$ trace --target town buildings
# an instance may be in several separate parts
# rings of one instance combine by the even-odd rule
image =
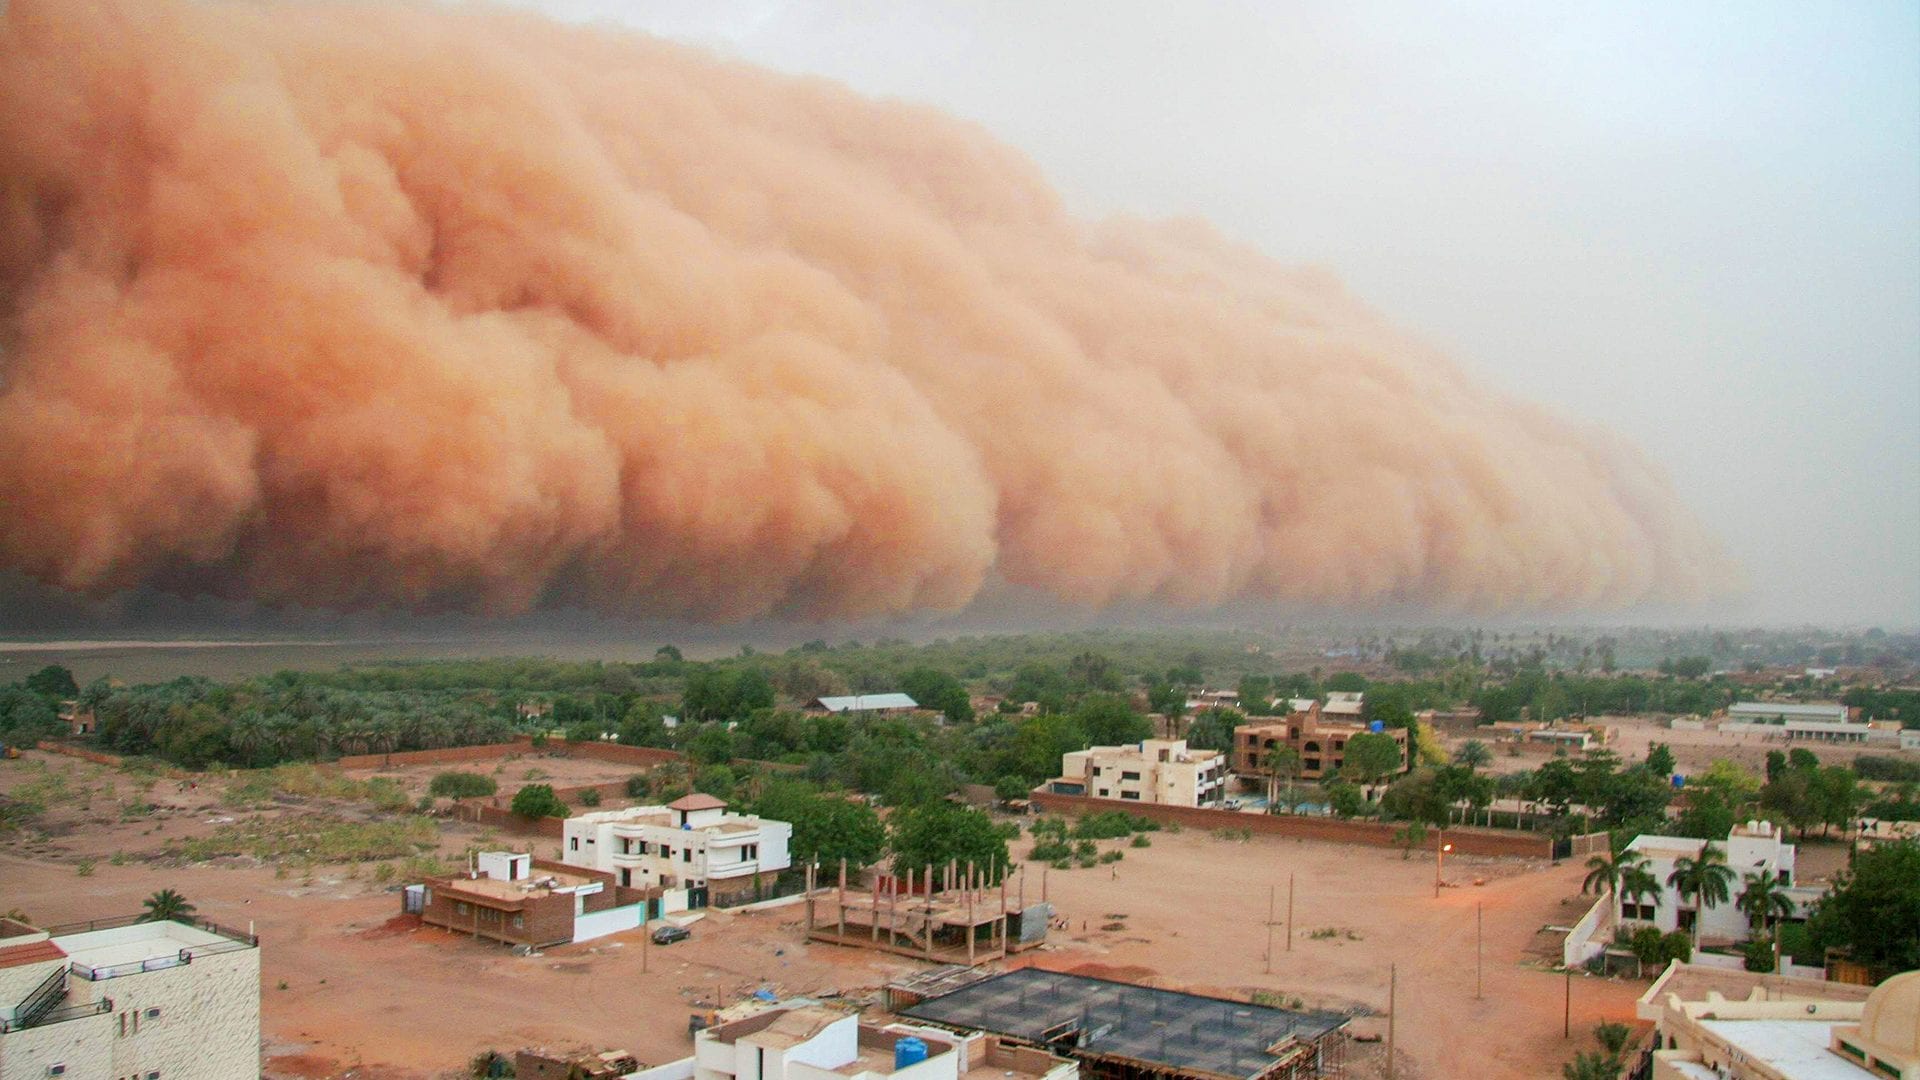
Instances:
[[[1074,1080],[1078,1073],[1075,1063],[1041,1050],[1013,1046],[994,1036],[977,1032],[959,1033],[905,1024],[861,1024],[857,1015],[844,1009],[808,1001],[796,1001],[697,1032],[688,1080],[951,1080],[994,1077],[1016,1080]],[[677,1080],[678,1066],[659,1070],[649,1080]]]
[[[1809,906],[1823,894],[1818,889],[1794,887],[1795,845],[1785,842],[1783,829],[1768,821],[1750,821],[1734,827],[1724,843],[1717,843],[1731,872],[1728,901],[1703,907],[1696,901],[1683,899],[1668,879],[1680,858],[1699,859],[1708,842],[1699,839],[1641,834],[1626,849],[1644,856],[1643,868],[1653,877],[1657,889],[1650,895],[1612,897],[1616,918],[1652,924],[1664,932],[1680,929],[1691,933],[1699,943],[1744,941],[1750,934],[1748,919],[1736,904],[1749,874],[1769,876],[1783,886],[1795,909],[1789,920],[1803,919]]]
[[[259,952],[255,937],[205,922],[147,921],[131,917],[43,929],[0,918],[0,1066],[0,1080],[43,1080],[48,1077],[101,1080],[137,1077],[146,1080],[253,1080],[260,1075]]]
[[[701,907],[713,902],[749,898],[772,884],[777,875],[790,867],[791,824],[727,811],[726,801],[696,792],[668,804],[587,813],[568,819],[563,826],[563,860],[567,865],[607,872],[623,887],[688,891],[684,906]]]
[[[1871,723],[1853,719],[1858,711],[1837,703],[1738,702],[1729,706],[1719,730],[1730,733],[1779,736],[1791,741],[1901,744],[1901,728],[1898,724]]]
[[[481,939],[536,948],[582,941],[641,926],[648,916],[644,894],[636,890],[623,897],[610,873],[539,859],[523,853],[485,852],[477,854],[472,873],[431,878],[407,890],[405,905],[419,914],[424,923],[474,935]]]
[[[1707,968],[1675,963],[1638,999],[1638,1016],[1655,1024],[1643,1065],[1634,1075],[1666,1080],[1913,1080],[1920,1077],[1920,973],[1900,974],[1874,988],[1815,980]]]
[[[1297,708],[1285,718],[1256,718],[1235,728],[1233,739],[1233,770],[1243,778],[1269,779],[1276,775],[1276,750],[1291,749],[1297,757],[1291,759],[1297,766],[1297,778],[1310,780],[1338,775],[1345,762],[1346,744],[1356,735],[1371,732],[1391,737],[1400,749],[1400,764],[1395,771],[1403,771],[1408,761],[1408,730],[1399,728],[1375,730],[1372,725],[1358,719],[1331,720],[1316,700],[1306,699],[1306,709]]]
[[[1063,754],[1061,776],[1049,782],[1048,789],[1058,794],[1193,807],[1210,806],[1222,801],[1227,767],[1224,753],[1189,749],[1185,740],[1149,739],[1137,744],[1099,746]]]

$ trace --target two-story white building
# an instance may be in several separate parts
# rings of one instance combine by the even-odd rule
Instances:
[[[790,866],[791,824],[727,811],[726,801],[696,792],[664,806],[646,806],[589,813],[568,819],[563,828],[563,862],[612,873],[621,887],[687,889],[692,907],[718,899],[733,899],[752,894]]]
[[[0,1080],[124,1080],[253,1080],[260,1075],[259,956],[256,939],[206,923],[143,922],[132,917],[45,930],[0,918]]]
[[[1099,798],[1194,807],[1211,806],[1223,798],[1227,768],[1227,757],[1219,751],[1190,750],[1184,740],[1149,739],[1135,745],[1097,746],[1063,755],[1061,776],[1047,785],[1052,792]]]
[[[1700,839],[1641,834],[1626,849],[1644,856],[1642,866],[1654,879],[1658,890],[1651,895],[1613,897],[1616,918],[1651,924],[1666,932],[1681,928],[1701,941],[1739,941],[1750,937],[1749,921],[1737,904],[1749,874],[1766,875],[1779,883],[1795,906],[1790,919],[1804,918],[1808,907],[1822,895],[1822,891],[1795,886],[1795,845],[1785,842],[1783,829],[1768,821],[1751,821],[1733,827],[1726,841],[1716,843],[1732,873],[1726,902],[1701,907],[1698,900],[1683,901],[1677,889],[1667,881],[1681,858],[1698,859],[1708,842]]]

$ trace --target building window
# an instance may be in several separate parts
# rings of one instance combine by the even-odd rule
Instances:
[[[512,917],[511,924],[514,929],[525,929],[525,919],[524,914],[516,914]]]
[[[1109,793],[1108,789],[1102,788],[1097,790],[1097,796],[1104,798],[1109,797]]]
[[[659,852],[663,858],[670,860],[673,856],[674,852],[671,847],[663,843]]]
[[[157,1019],[160,1015],[161,1011],[159,1007],[150,1007],[145,1010],[145,1015],[146,1019],[151,1020]]]
[[[693,848],[684,848],[682,851],[682,861],[688,863],[692,862]]]
[[[1123,791],[1120,796],[1124,800],[1138,800],[1142,797],[1139,792]]]
[[[757,859],[757,844],[744,845],[742,851],[742,858],[745,860],[753,860]]]
[[[454,906],[456,915],[465,915],[469,914],[469,905],[463,902],[456,902]]]
[[[1141,776],[1140,772],[1136,771],[1126,771],[1122,773],[1122,782],[1140,780]]]

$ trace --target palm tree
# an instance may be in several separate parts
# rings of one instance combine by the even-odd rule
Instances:
[[[1747,917],[1752,930],[1757,934],[1776,919],[1791,916],[1794,910],[1794,903],[1774,876],[1766,873],[1749,873],[1744,876],[1745,886],[1737,901],[1739,907]]]
[[[1456,762],[1465,766],[1471,770],[1486,766],[1492,759],[1492,753],[1483,741],[1476,739],[1468,739],[1454,756]]]
[[[196,912],[196,907],[181,894],[172,888],[165,888],[149,896],[144,903],[145,912],[140,920],[147,922],[170,921],[179,921],[191,918]]]
[[[1709,842],[1704,845],[1698,859],[1682,856],[1675,861],[1675,868],[1667,877],[1667,884],[1674,888],[1684,902],[1693,903],[1697,909],[1704,910],[1730,900],[1734,871],[1725,864],[1725,852]]]
[[[1624,873],[1644,862],[1645,857],[1641,852],[1624,849],[1618,852],[1594,855],[1587,861],[1588,873],[1583,881],[1582,893],[1600,894],[1610,890],[1618,892]]]
[[[1651,898],[1657,899],[1660,892],[1660,886],[1654,874],[1642,865],[1636,864],[1622,869],[1619,882],[1619,895],[1623,901],[1631,901],[1637,904],[1644,899]]]

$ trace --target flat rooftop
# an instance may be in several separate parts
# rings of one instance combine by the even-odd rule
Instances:
[[[901,1010],[901,1015],[955,1028],[987,1031],[1036,1044],[1067,1048],[1069,1035],[1078,1034],[1069,1051],[1078,1056],[1099,1055],[1136,1059],[1183,1072],[1249,1080],[1271,1067],[1293,1038],[1309,1042],[1342,1028],[1349,1020],[1344,1014],[1301,1012],[1032,968],[992,977]]]
[[[74,963],[93,969],[116,968],[176,957],[183,951],[206,950],[224,951],[245,944],[227,936],[177,922],[135,922],[129,925],[62,935],[53,939]]]
[[[511,881],[485,877],[472,878],[460,877],[440,879],[442,888],[466,892],[470,894],[508,901],[547,896],[553,892],[566,890],[592,884],[599,879],[557,871],[537,870],[531,877]]]
[[[1795,1080],[1862,1080],[1875,1074],[1828,1050],[1832,1023],[1806,1020],[1703,1020],[1699,1024],[1754,1061],[1762,1063]]]

